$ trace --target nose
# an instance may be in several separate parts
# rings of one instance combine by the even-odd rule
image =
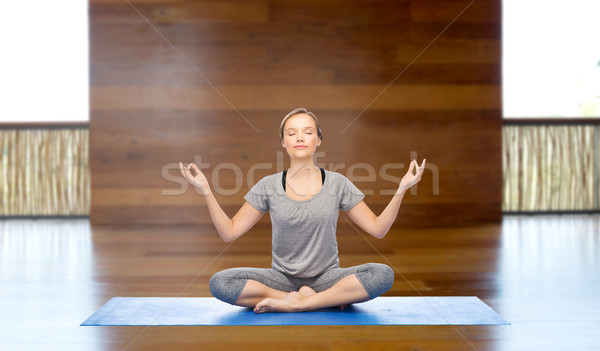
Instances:
[[[304,140],[304,138],[302,134],[300,133],[298,133],[297,137],[297,141],[299,142]]]

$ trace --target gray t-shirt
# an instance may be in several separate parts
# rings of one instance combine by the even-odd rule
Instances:
[[[307,200],[299,201],[291,199],[284,191],[282,183],[282,172],[265,177],[255,184],[245,196],[245,200],[259,211],[264,213],[269,209],[272,225],[272,268],[295,277],[308,278],[318,276],[330,268],[339,267],[339,262],[336,235],[336,229],[339,210],[348,211],[364,199],[364,194],[342,174],[325,170],[325,180],[321,189],[315,196]]]

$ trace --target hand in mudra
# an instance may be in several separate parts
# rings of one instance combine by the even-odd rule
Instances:
[[[424,171],[426,160],[424,159],[420,167],[416,160],[411,161],[410,166],[408,171],[402,179],[399,186],[399,191],[405,191],[420,181],[422,175]]]
[[[203,195],[209,195],[210,189],[207,179],[204,174],[200,171],[194,163],[190,163],[186,168],[180,161],[179,163],[180,171],[185,178],[189,182],[200,189]],[[195,171],[196,175],[192,175],[191,168]]]

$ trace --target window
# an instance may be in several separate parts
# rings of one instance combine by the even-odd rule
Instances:
[[[503,0],[503,105],[504,117],[600,117],[600,37],[600,22],[597,17],[600,12],[600,0],[573,0],[569,1],[547,0]]]
[[[3,18],[0,22],[0,37],[3,47],[3,53],[0,59],[0,93],[2,97],[2,112],[0,116],[0,122],[80,122],[89,120],[89,93],[88,24],[87,1],[55,1],[34,0],[30,1],[11,1],[3,3]]]
[[[508,212],[600,212],[600,44],[600,22],[597,17],[600,12],[600,0],[573,0],[568,2],[553,0],[503,0],[503,115],[505,119],[503,129],[503,211]]]

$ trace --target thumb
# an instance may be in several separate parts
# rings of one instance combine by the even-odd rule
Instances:
[[[414,169],[415,163],[414,159],[413,161],[411,161],[408,171],[408,173],[411,173],[412,174]]]
[[[201,172],[195,164],[192,164],[193,169],[194,169],[197,174],[201,173]]]
[[[179,162],[179,166],[180,166],[179,168],[181,173],[186,179],[187,181],[187,176],[185,172],[186,170],[184,166],[183,166],[181,162]]]

